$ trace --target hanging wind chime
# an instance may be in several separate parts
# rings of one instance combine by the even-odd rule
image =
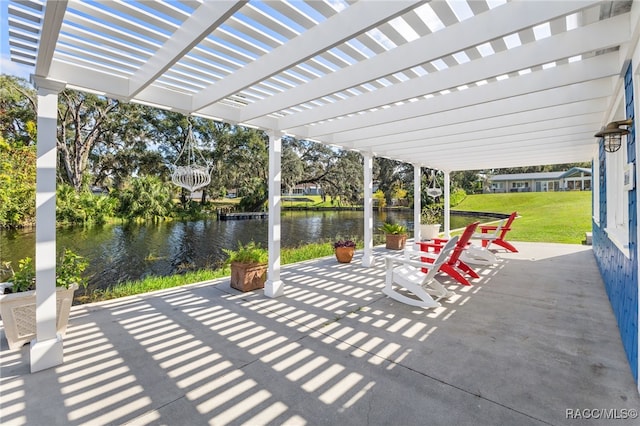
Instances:
[[[427,190],[427,195],[436,198],[442,195],[442,189],[436,186],[436,177],[434,172],[432,169],[431,174],[431,185]]]
[[[182,187],[192,192],[204,187],[210,183],[211,177],[210,162],[207,162],[197,148],[195,139],[193,135],[191,123],[188,129],[187,137],[183,147],[173,166],[173,171],[171,175],[172,181],[175,185]]]

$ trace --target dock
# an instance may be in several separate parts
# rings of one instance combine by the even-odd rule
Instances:
[[[268,212],[249,212],[231,213],[227,213],[221,212],[217,214],[219,220],[234,220],[257,219],[264,219],[268,218]]]

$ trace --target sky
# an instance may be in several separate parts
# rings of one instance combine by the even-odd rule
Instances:
[[[22,77],[28,80],[29,76],[32,71],[32,67],[28,67],[21,64],[15,63],[10,61],[8,25],[8,18],[7,9],[9,4],[8,0],[0,0],[0,22],[2,23],[0,26],[1,51],[0,64],[0,73],[5,74]]]

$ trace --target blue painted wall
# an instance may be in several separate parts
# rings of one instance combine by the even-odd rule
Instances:
[[[606,211],[606,178],[605,153],[601,143],[598,163],[593,167],[599,167],[600,175],[600,221],[602,229],[594,222],[593,227],[593,247],[597,262],[604,281],[607,293],[617,320],[623,344],[634,378],[638,383],[638,271],[637,228],[638,224],[637,209],[637,187],[640,182],[636,182],[636,188],[629,192],[629,246],[630,258],[626,257],[609,239],[603,229],[607,222]],[[634,97],[632,79],[631,63],[625,73],[625,98],[627,118],[635,118],[633,101]],[[627,137],[627,145],[628,161],[636,164],[635,125],[630,128],[631,132]]]

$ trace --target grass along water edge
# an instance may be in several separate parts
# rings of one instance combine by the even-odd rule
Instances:
[[[103,290],[99,289],[76,296],[74,303],[81,304],[102,301],[186,285],[205,281],[209,281],[230,276],[229,266],[216,269],[205,269],[167,276],[150,276],[143,279],[122,282]],[[313,243],[293,248],[283,248],[281,251],[282,265],[334,255],[334,250],[331,242]],[[358,249],[363,247],[362,242],[358,243]]]

